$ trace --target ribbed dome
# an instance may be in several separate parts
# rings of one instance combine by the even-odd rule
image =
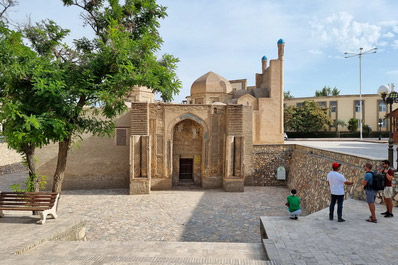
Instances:
[[[232,91],[232,87],[229,81],[227,80],[223,77],[215,73],[210,71],[197,79],[198,80],[194,81],[191,87],[191,95],[193,95],[203,93],[228,93]]]

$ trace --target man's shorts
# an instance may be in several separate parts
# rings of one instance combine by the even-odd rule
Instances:
[[[375,201],[376,196],[377,192],[377,191],[370,189],[371,190],[366,190],[366,202],[369,203],[374,203]]]
[[[389,199],[387,198],[392,198],[392,192],[393,194],[392,186],[386,186],[384,189],[384,198]]]

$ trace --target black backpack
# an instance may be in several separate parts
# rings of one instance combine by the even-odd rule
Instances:
[[[385,176],[383,174],[376,172],[372,171],[372,178],[373,180],[372,185],[369,185],[370,188],[377,191],[382,190],[384,190],[385,184]]]

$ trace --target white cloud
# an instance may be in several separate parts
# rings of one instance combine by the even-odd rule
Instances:
[[[394,37],[394,34],[390,32],[388,32],[382,35],[384,36],[382,37],[386,38],[390,38]]]
[[[391,21],[383,21],[377,24],[383,27],[391,27],[392,31],[396,33],[398,33],[398,21],[394,20],[389,20]]]
[[[380,41],[382,42],[378,42],[377,45],[382,47],[386,47],[388,44],[388,42],[384,41]]]
[[[374,48],[378,41],[381,35],[381,28],[380,26],[362,22],[355,21],[353,16],[346,12],[338,12],[340,13],[335,13],[328,17],[321,19],[315,19],[311,24],[313,30],[313,34],[319,38],[321,46],[327,47],[331,46],[336,48],[339,52],[352,52],[357,51],[361,46],[365,50]]]
[[[398,49],[398,40],[394,40],[392,46],[394,49]]]
[[[394,70],[386,72],[387,75],[396,76],[398,76],[398,70]]]
[[[308,51],[309,53],[319,55],[323,54],[323,52],[318,49],[312,49]]]

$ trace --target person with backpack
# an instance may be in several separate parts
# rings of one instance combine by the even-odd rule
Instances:
[[[392,212],[393,207],[392,198],[392,181],[394,177],[394,170],[390,167],[390,163],[388,160],[384,160],[383,162],[382,160],[382,168],[380,172],[384,175],[385,179],[385,186],[383,192],[384,199],[386,206],[386,212],[380,213],[385,216],[384,217],[388,218],[394,216]]]
[[[342,218],[343,203],[344,199],[344,184],[347,185],[352,185],[353,183],[354,182],[347,181],[344,176],[340,173],[339,172],[341,168],[341,164],[340,164],[336,162],[332,164],[332,168],[333,170],[328,173],[327,176],[327,180],[329,184],[331,195],[331,202],[329,208],[329,220],[333,220],[334,210],[336,202],[336,200],[338,204],[337,211],[338,222],[342,222],[346,221]]]
[[[375,213],[375,202],[377,191],[378,190],[373,189],[372,185],[373,183],[373,173],[372,169],[373,165],[369,162],[364,165],[364,168],[366,172],[363,180],[362,181],[366,194],[366,201],[368,204],[371,215],[368,219],[365,220],[368,222],[377,223],[377,219]]]

